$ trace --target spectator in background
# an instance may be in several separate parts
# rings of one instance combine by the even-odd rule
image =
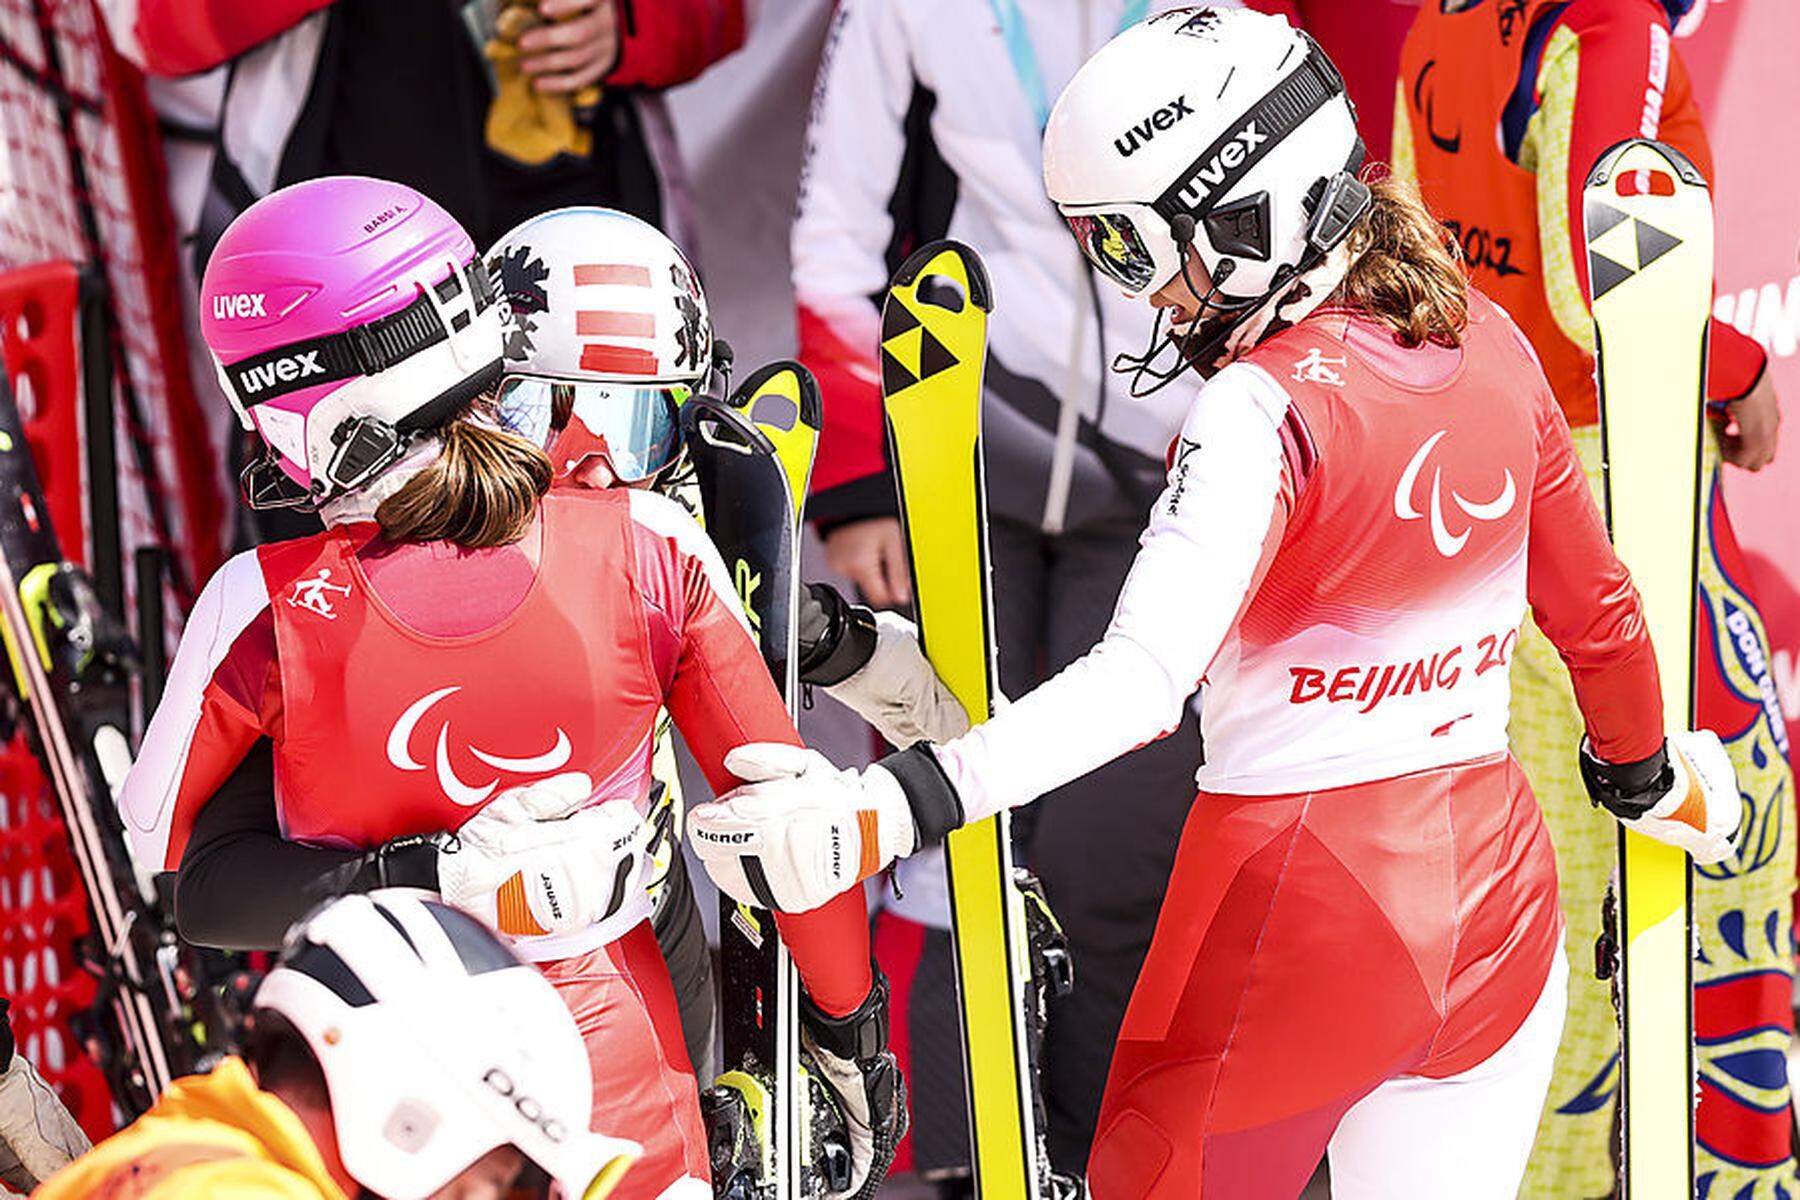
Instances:
[[[1392,137],[1392,94],[1401,44],[1417,10],[1419,0],[1247,0],[1246,7],[1287,18],[1290,23],[1305,30],[1319,42],[1342,72],[1349,97],[1356,108],[1359,132],[1372,159],[1387,161]]]
[[[377,0],[102,0],[109,27],[122,52],[152,76],[152,101],[165,119],[172,205],[195,280],[224,226],[255,199],[289,183],[331,174],[369,174],[412,185],[445,207],[484,246],[528,216],[568,204],[601,204],[631,213],[686,241],[683,177],[660,90],[691,79],[743,43],[744,0]],[[221,448],[239,439],[222,397],[213,396]],[[297,526],[258,522],[260,536],[291,536]],[[211,392],[211,369],[202,356],[195,363],[198,385]]]
[[[1459,244],[1475,282],[1509,311],[1530,338],[1567,416],[1591,480],[1598,482],[1600,449],[1582,193],[1590,168],[1609,147],[1630,137],[1657,137],[1677,148],[1716,184],[1709,144],[1671,29],[1693,0],[1426,0],[1406,41],[1396,93],[1394,170],[1413,180]],[[1786,1054],[1791,1038],[1793,952],[1788,932],[1795,865],[1793,794],[1784,723],[1774,705],[1768,642],[1719,489],[1719,461],[1758,471],[1775,453],[1779,413],[1763,350],[1740,332],[1716,320],[1712,324],[1710,394],[1717,435],[1704,448],[1710,483],[1701,531],[1698,722],[1720,735],[1733,761],[1747,812],[1737,857],[1695,872],[1696,983],[1693,1010],[1699,1041],[1698,1166],[1702,1193],[1748,1199],[1796,1192]],[[1583,733],[1566,671],[1547,641],[1528,623],[1513,660],[1512,742],[1544,810],[1557,854],[1568,950],[1579,962],[1595,944],[1616,834],[1588,802],[1570,750]],[[1572,971],[1569,1015],[1524,1197],[1609,1195],[1616,1181],[1609,1148],[1617,1073],[1617,1032],[1607,983]]]
[[[968,242],[983,256],[994,287],[984,419],[1001,688],[1017,695],[1082,654],[1104,631],[1192,391],[1170,387],[1144,402],[1130,399],[1126,379],[1107,370],[1115,354],[1145,345],[1152,315],[1092,276],[1042,189],[1041,136],[1051,102],[1084,60],[1121,28],[1173,3],[1141,0],[843,0],[827,41],[792,244],[801,357],[821,381],[826,417],[808,513],[817,517],[829,563],[877,606],[906,607],[912,598],[893,482],[885,458],[877,363],[879,301],[892,269],[916,246],[945,235]],[[1053,1004],[1042,1066],[1053,1163],[1068,1173],[1083,1169],[1115,1037],[1153,928],[1188,799],[1196,731],[1191,726],[1046,798],[1032,829],[1018,829],[1026,862],[1040,875],[1071,942],[1078,983],[1071,997]],[[917,991],[910,1006],[915,1168],[928,1177],[967,1177],[968,1151],[950,986],[948,910],[939,881],[905,879],[906,912],[931,924],[918,970]]]
[[[444,0],[270,0],[197,6],[177,0],[108,0],[109,24],[123,51],[154,77],[186,77],[231,65],[218,90],[218,117],[203,228],[219,230],[252,200],[284,184],[327,174],[375,174],[414,186],[443,205],[484,245],[523,218],[565,203],[604,203],[662,226],[672,214],[671,186],[679,183],[673,140],[657,91],[688,80],[741,44],[744,34],[743,0],[538,0],[535,6],[486,0],[460,5]],[[482,59],[502,43],[507,73],[516,68],[538,96],[586,98],[564,152],[534,157],[490,140],[490,105],[517,98],[495,88]],[[521,8],[530,27],[520,31],[501,11]]]

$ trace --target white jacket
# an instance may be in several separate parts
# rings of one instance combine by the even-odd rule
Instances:
[[[1004,36],[999,14],[1014,6],[1003,0],[843,0],[831,31],[816,93],[792,251],[803,360],[820,376],[828,409],[813,511],[829,522],[892,509],[880,434],[875,304],[905,252],[936,237],[949,236],[972,245],[985,260],[994,290],[985,416],[991,511],[1056,532],[1112,515],[1141,520],[1161,484],[1164,458],[1194,391],[1175,385],[1142,402],[1129,399],[1124,377],[1102,370],[1119,351],[1141,351],[1149,336],[1152,312],[1091,275],[1042,186],[1038,112]],[[1117,32],[1131,0],[1015,0],[1044,84],[1044,104],[1052,103],[1083,60]],[[1095,336],[1095,303],[1102,317],[1103,344]],[[1174,6],[1174,0],[1153,0],[1149,12]]]

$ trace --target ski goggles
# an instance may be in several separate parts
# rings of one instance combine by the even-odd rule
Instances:
[[[1134,297],[1140,297],[1160,287],[1177,272],[1180,264],[1172,237],[1166,232],[1168,224],[1149,204],[1116,204],[1058,207],[1086,260],[1101,274]],[[1161,236],[1147,235],[1147,231],[1158,228],[1165,231]]]
[[[560,474],[590,454],[602,455],[619,483],[636,483],[652,478],[676,461],[682,448],[677,408],[693,393],[686,384],[640,384],[606,381],[572,381],[520,375],[503,378],[497,397],[498,418],[508,428],[549,451],[554,445],[557,461],[552,464]]]
[[[1301,63],[1198,155],[1164,192],[1153,201],[1057,205],[1087,259],[1099,271],[1136,299],[1156,290],[1172,279],[1183,264],[1170,224],[1177,215],[1188,215],[1216,254],[1267,261],[1271,254],[1269,200],[1263,192],[1227,201],[1246,177],[1289,136],[1335,99],[1346,94],[1343,79],[1326,54],[1310,36],[1301,34],[1308,53]],[[1360,141],[1350,169],[1361,162]]]

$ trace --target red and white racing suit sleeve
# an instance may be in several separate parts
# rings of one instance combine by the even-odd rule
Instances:
[[[256,554],[249,552],[232,557],[205,586],[183,631],[162,699],[149,723],[137,757],[119,794],[118,805],[135,860],[146,871],[174,870],[179,864],[197,814],[238,766],[257,739],[266,735],[277,699],[272,693],[274,652],[273,627],[268,618],[268,592]]]
[[[630,492],[632,518],[638,532],[638,586],[651,622],[651,645],[655,668],[665,681],[665,705],[715,793],[721,794],[743,783],[723,767],[727,751],[751,742],[802,743],[752,635],[722,558],[693,518],[674,501],[651,492]],[[805,914],[777,914],[777,923],[810,996],[826,1011],[838,1016],[853,1011],[867,997],[871,983],[867,912],[862,889],[855,886],[826,905]]]
[[[104,0],[101,6],[114,42],[122,54],[151,75],[177,77],[212,69],[292,27],[311,14],[330,5],[334,0],[258,0],[254,4],[235,0]]]
[[[1561,410],[1544,387],[1537,408],[1539,455],[1531,508],[1528,553],[1527,594],[1533,617],[1566,663],[1594,753],[1608,762],[1637,762],[1655,753],[1662,746],[1665,730],[1658,669],[1638,594],[1629,574],[1614,551]]]
[[[962,737],[936,747],[936,755],[961,797],[967,821],[976,821],[1049,792],[1178,727],[1186,704],[1269,567],[1293,509],[1298,490],[1287,463],[1281,432],[1290,405],[1286,393],[1258,367],[1238,363],[1222,371],[1202,388],[1183,425],[1165,490],[1154,508],[1109,626],[1099,643],[1082,658]]]
[[[1551,30],[1537,82],[1541,144],[1556,148],[1537,163],[1538,203],[1547,264],[1569,263],[1580,290],[1559,307],[1560,270],[1546,269],[1545,283],[1560,321],[1572,321],[1584,332],[1590,322],[1591,289],[1585,251],[1583,192],[1590,169],[1609,148],[1632,137],[1660,138],[1687,153],[1712,185],[1718,183],[1690,79],[1670,36],[1666,18],[1655,5],[1635,3],[1587,3],[1568,5]],[[1709,399],[1718,403],[1747,396],[1766,368],[1767,355],[1758,343],[1726,322],[1713,319],[1709,347]],[[1580,304],[1581,313],[1564,313],[1567,304]]]
[[[668,88],[697,78],[705,69],[742,46],[745,36],[745,0],[614,0],[619,43],[618,58],[603,82],[614,87]]]

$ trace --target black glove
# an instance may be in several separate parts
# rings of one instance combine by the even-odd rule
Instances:
[[[904,1081],[889,1043],[889,994],[887,981],[878,968],[873,968],[873,981],[869,995],[855,1011],[840,1018],[828,1015],[803,994],[801,1005],[802,1041],[822,1079],[844,1115],[851,1148],[852,1170],[848,1189],[830,1194],[834,1199],[866,1200],[877,1193],[909,1125]]]
[[[809,583],[801,599],[797,633],[800,649],[799,673],[802,682],[828,687],[847,679],[867,664],[875,651],[877,634],[873,611],[864,606],[850,604],[829,584]]]

